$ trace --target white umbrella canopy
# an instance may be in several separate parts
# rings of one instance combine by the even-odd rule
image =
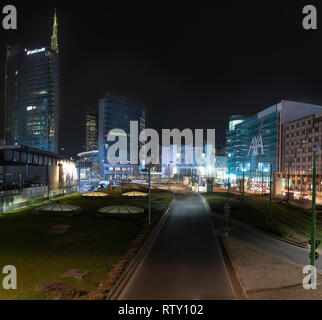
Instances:
[[[138,191],[130,191],[132,192],[127,192],[122,194],[122,196],[127,197],[147,197],[148,195],[148,193],[146,193]]]
[[[82,208],[69,204],[58,201],[55,201],[55,202],[48,204],[38,209],[38,212],[42,213],[53,214],[70,216],[75,215],[82,211]]]
[[[144,209],[139,207],[124,205],[111,205],[113,206],[109,206],[101,208],[97,211],[101,214],[107,214],[118,215],[127,214],[132,215],[139,214],[144,212]]]
[[[89,198],[87,199],[93,198],[91,199],[105,198],[110,197],[110,194],[109,194],[102,192],[95,191],[93,192],[86,193],[82,195],[82,198]]]

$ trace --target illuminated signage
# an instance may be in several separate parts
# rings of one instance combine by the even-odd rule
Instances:
[[[248,156],[249,158],[249,155],[256,156],[258,155],[258,149],[260,149],[262,155],[264,155],[264,148],[262,139],[262,135],[258,135],[257,137],[253,137],[251,143],[247,157]]]
[[[31,55],[36,53],[43,52],[46,50],[44,46],[43,48],[31,50],[27,51],[27,55]]]

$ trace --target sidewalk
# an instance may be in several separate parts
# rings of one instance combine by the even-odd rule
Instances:
[[[250,226],[244,224],[238,221],[234,221],[233,219],[229,219],[229,236],[250,245],[258,249],[271,254],[275,256],[297,264],[303,266],[310,264],[309,253],[309,248],[302,248],[280,240],[276,239],[261,231]],[[222,234],[223,232],[225,223],[224,216],[222,215],[211,212],[210,215],[212,219],[217,233]],[[322,270],[322,256],[316,262],[316,266],[318,270]]]
[[[228,236],[223,236],[222,238],[230,260],[244,293],[247,299],[274,300],[322,300],[322,286],[321,273],[318,273],[317,280],[317,289],[305,290],[302,285],[303,280],[306,275],[302,273],[302,266],[275,256]]]

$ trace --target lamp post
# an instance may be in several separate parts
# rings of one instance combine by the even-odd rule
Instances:
[[[148,217],[149,227],[151,224],[151,164],[149,164],[148,167],[148,188],[149,192],[148,190],[149,195],[148,202]]]
[[[316,239],[316,155],[317,149],[316,144],[313,149],[313,162],[312,185],[313,183],[312,190],[312,215],[311,236],[311,252],[310,256],[311,260],[311,266],[315,267],[315,259]]]
[[[270,188],[269,203],[269,216],[271,219],[272,215],[272,164],[270,164],[270,177],[269,179],[270,183],[269,181]]]
[[[262,189],[262,196],[264,196],[264,189],[263,191],[264,186],[264,182],[263,169],[263,162],[262,165],[261,175],[262,183],[261,182]]]
[[[229,199],[230,185],[230,178],[228,174],[228,178],[227,191],[227,202]]]
[[[289,187],[290,179],[290,175],[289,168],[290,170],[289,162],[289,158],[288,160],[288,164],[287,179],[287,204],[289,201]]]
[[[243,172],[242,187],[242,199],[244,202],[244,190],[245,180],[244,182],[245,178],[244,163],[243,164]]]

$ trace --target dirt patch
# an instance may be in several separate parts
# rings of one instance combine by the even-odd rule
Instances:
[[[40,293],[48,297],[54,298],[56,300],[70,300],[74,298],[76,296],[77,292],[74,288],[70,287],[69,285],[62,281],[54,281],[47,283],[47,282],[36,285],[35,290],[35,291]]]

